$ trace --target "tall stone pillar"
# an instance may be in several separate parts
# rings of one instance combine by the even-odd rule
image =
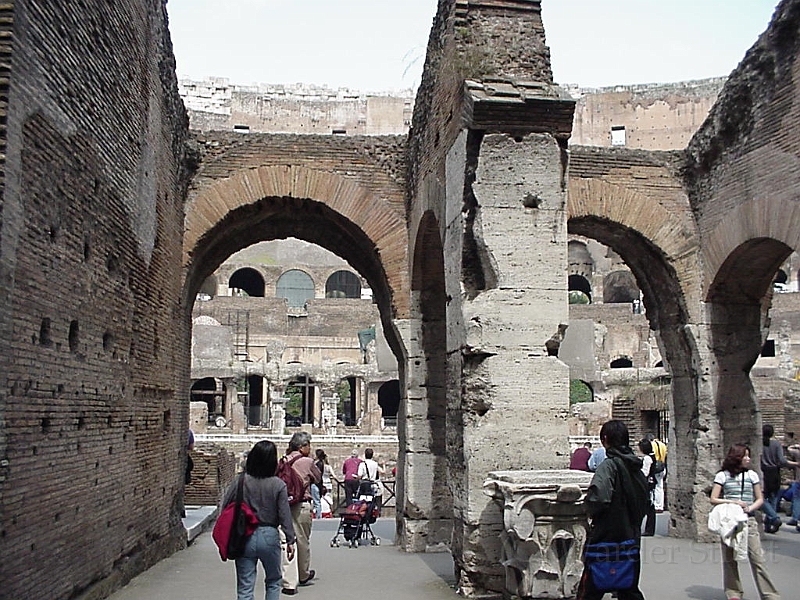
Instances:
[[[450,465],[454,507],[453,552],[463,593],[503,592],[504,580],[500,534],[503,528],[503,513],[483,494],[483,481],[491,470],[564,469],[568,463],[569,368],[556,357],[568,317],[566,185],[566,150],[554,133],[482,134],[487,127],[478,127],[467,135],[464,196],[456,186],[447,192],[448,223],[444,260],[461,264],[461,311],[453,301],[448,308],[448,373],[456,373],[454,360],[461,361],[461,385],[448,384],[450,392],[447,415],[449,432],[460,429],[460,438],[451,433],[448,438]],[[554,114],[571,115],[571,102],[540,98],[531,102],[553,103]],[[492,121],[515,118],[518,107],[510,104],[505,115],[493,98]],[[479,88],[472,107],[476,121],[481,120],[482,92]],[[552,122],[552,128],[561,132],[569,123]],[[451,288],[447,296],[458,297]],[[455,161],[458,148],[451,152]]]

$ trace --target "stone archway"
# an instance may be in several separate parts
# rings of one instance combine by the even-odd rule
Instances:
[[[691,296],[696,284],[689,274],[698,270],[688,268],[697,258],[696,236],[678,235],[691,230],[691,218],[677,221],[657,197],[624,185],[591,178],[574,178],[569,181],[568,204],[568,233],[595,239],[609,247],[621,256],[631,270],[643,294],[651,329],[658,331],[663,353],[672,374],[673,414],[670,420],[671,463],[672,469],[670,507],[676,534],[695,538],[697,530],[695,516],[698,511],[698,493],[703,486],[694,484],[696,468],[711,456],[697,456],[703,452],[705,432],[698,420],[700,398],[695,364],[699,359],[692,331],[686,326],[691,320],[687,299],[687,290]],[[679,181],[674,180],[675,195],[682,194]],[[576,158],[579,167],[582,158],[578,152]],[[672,223],[671,228],[657,224]]]

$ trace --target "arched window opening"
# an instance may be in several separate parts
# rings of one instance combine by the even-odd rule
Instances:
[[[277,297],[287,299],[289,307],[303,307],[308,299],[314,299],[314,283],[311,277],[302,270],[292,269],[283,273],[278,280],[277,285]]]
[[[357,381],[355,377],[349,377],[341,379],[336,389],[336,394],[338,398],[337,405],[337,419],[341,421],[347,426],[356,426],[358,422]]]
[[[591,286],[588,280],[584,277],[580,275],[570,275],[568,278],[569,300],[569,304],[590,304],[592,296],[591,291]]]
[[[593,390],[590,385],[583,381],[578,379],[574,379],[570,381],[570,404],[593,402],[594,400]]]
[[[268,417],[265,413],[266,404],[263,402],[264,386],[264,378],[259,375],[251,375],[247,377],[247,401],[246,412],[249,426],[263,426],[269,422]]]
[[[400,389],[399,380],[391,380],[382,384],[378,390],[378,403],[382,410],[383,425],[389,427],[396,427],[400,403]]]
[[[286,388],[285,396],[289,398],[286,407],[286,422],[287,426],[299,426],[313,423],[316,391],[316,383],[306,375],[301,378],[293,381]]]
[[[610,272],[604,279],[603,290],[603,303],[632,303],[639,300],[640,296],[640,292],[633,275],[630,271],[624,270]]]
[[[208,419],[209,423],[215,423],[218,416],[224,416],[225,412],[225,386],[221,380],[212,377],[208,377],[197,380],[192,386],[190,392],[190,399],[194,402],[205,402],[208,407]]]
[[[262,275],[254,269],[248,267],[246,268],[238,269],[231,277],[228,285],[231,291],[231,295],[236,296],[264,297],[265,291],[265,284]]]
[[[349,271],[341,270],[332,274],[328,279],[326,283],[326,298],[348,298],[361,299],[361,282],[357,275]]]
[[[610,364],[610,368],[624,368],[633,367],[633,364],[630,358],[623,357],[613,360]]]

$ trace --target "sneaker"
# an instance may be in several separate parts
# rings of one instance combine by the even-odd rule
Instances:
[[[790,526],[797,526],[798,524],[797,520],[793,519],[789,519],[786,524]]]
[[[293,595],[297,594],[297,590],[295,589],[286,588],[282,588],[282,593],[288,595]]]
[[[799,523],[796,527],[796,530],[799,534],[800,532],[800,525]]]
[[[315,576],[315,570],[311,570],[310,569],[308,578],[304,579],[305,580],[300,580],[299,585],[303,586],[308,584]]]

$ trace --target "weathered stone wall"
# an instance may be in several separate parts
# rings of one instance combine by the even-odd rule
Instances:
[[[0,524],[0,595],[6,598],[97,598],[187,542],[180,519],[186,446],[187,403],[183,401],[188,381],[188,319],[179,312],[183,204],[187,175],[182,162],[187,120],[178,95],[164,5],[160,0],[122,0],[118,2],[45,3],[23,0],[4,5],[3,27],[12,27],[5,43],[13,44],[6,100],[5,162],[0,245],[0,329],[0,370],[5,378],[0,393]]]
[[[191,128],[202,131],[238,131],[242,132],[367,135],[403,134],[407,132],[413,106],[413,96],[410,90],[393,94],[364,93],[347,89],[334,89],[310,85],[291,85],[263,84],[247,86],[231,84],[223,77],[202,81],[181,79],[179,91],[187,107]]]
[[[216,444],[209,443],[197,444],[191,455],[194,462],[190,482],[186,485],[185,500],[185,505],[214,506],[218,505],[221,498],[221,494],[233,479],[239,467],[238,457],[232,452]]]
[[[651,150],[679,150],[684,148],[707,116],[726,78],[709,79],[676,83],[620,86],[589,90],[576,90],[572,93],[577,96],[575,119],[570,143],[575,145],[608,147],[612,145],[612,127],[622,127],[624,131],[624,147]]]

